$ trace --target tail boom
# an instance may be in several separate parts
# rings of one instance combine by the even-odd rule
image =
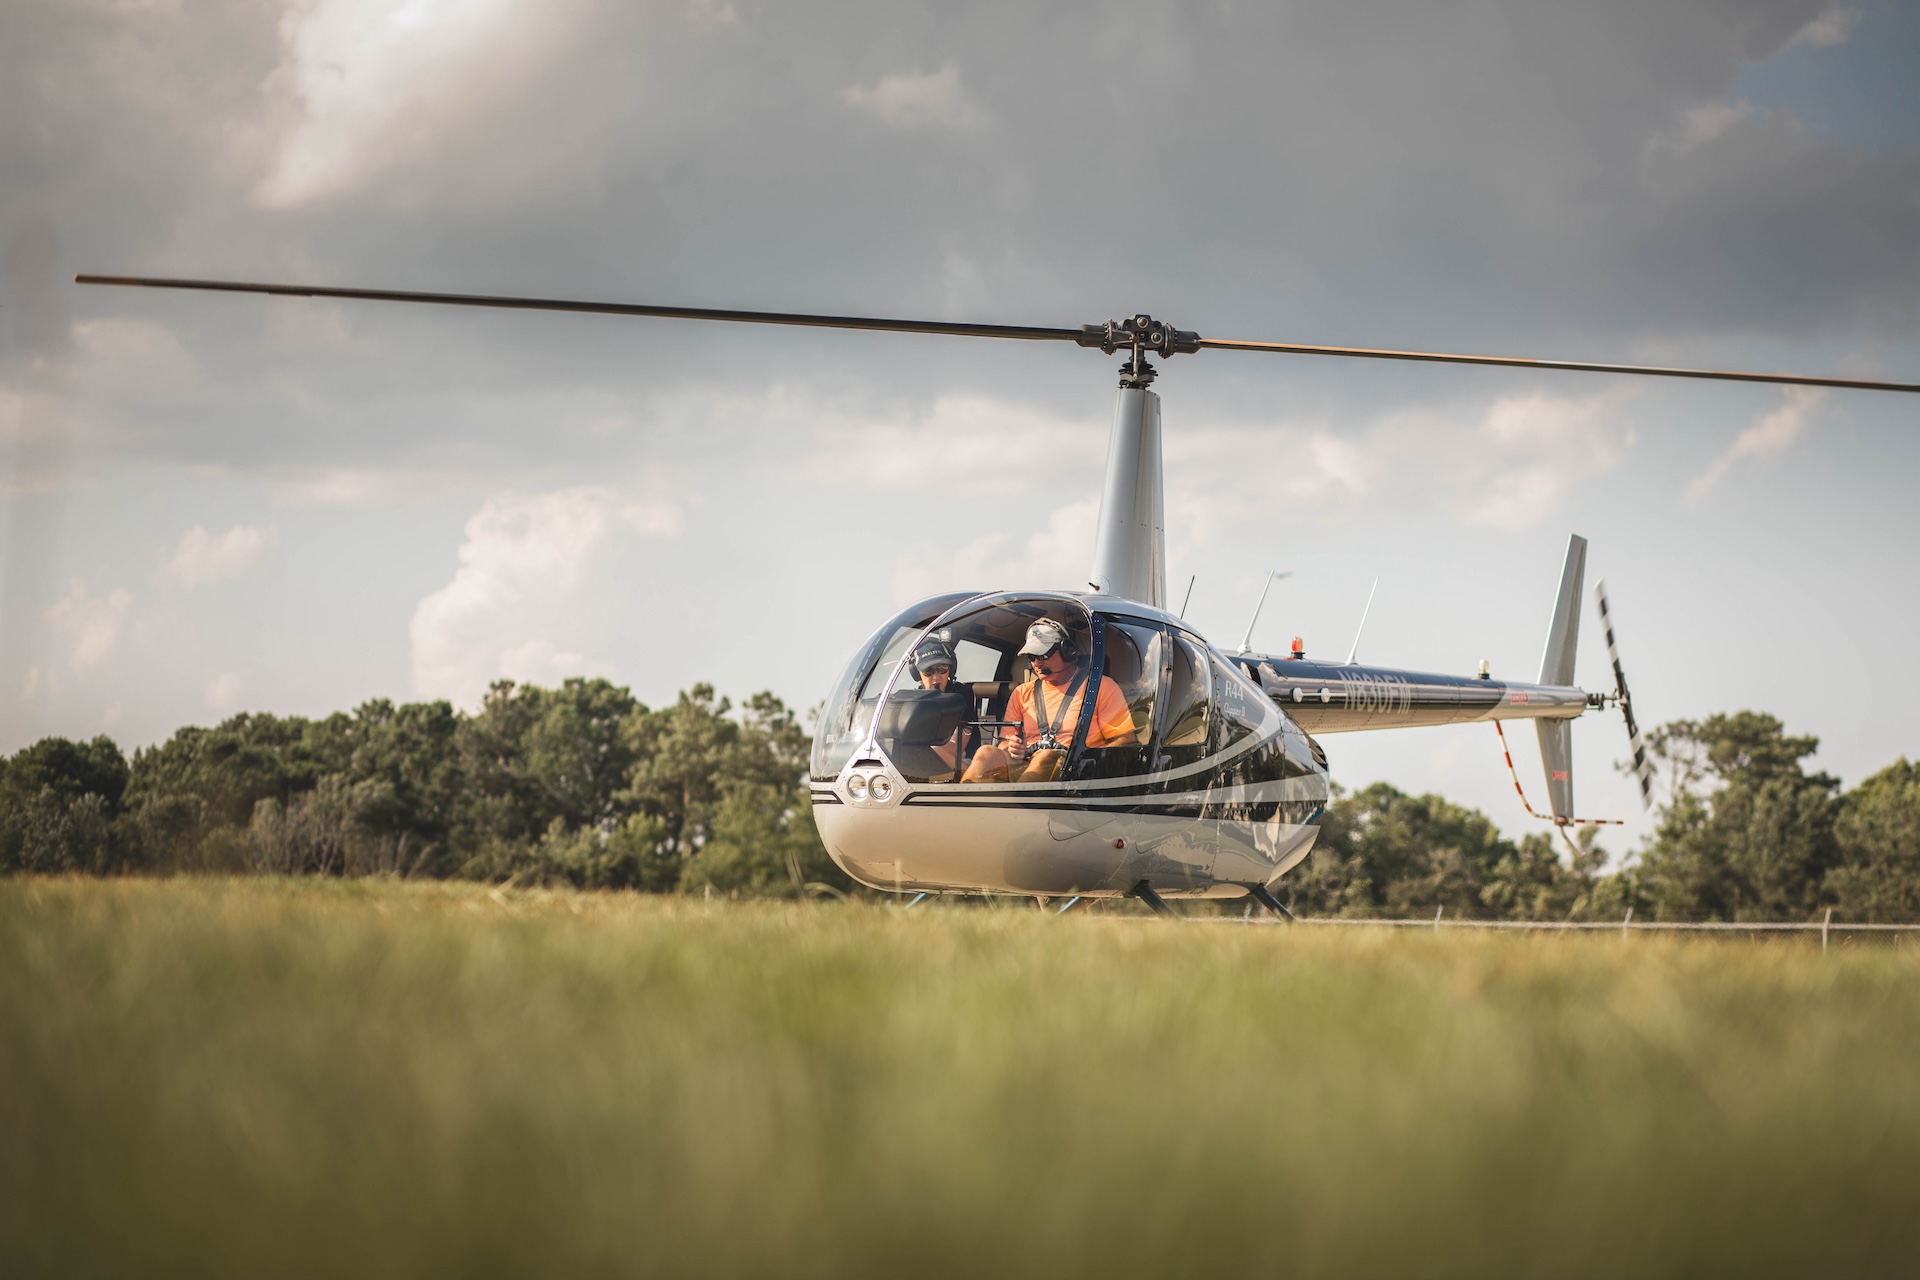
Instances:
[[[1527,683],[1251,654],[1237,658],[1249,675],[1304,729],[1313,734],[1521,719],[1564,721],[1579,717],[1593,702],[1587,693],[1576,687]]]

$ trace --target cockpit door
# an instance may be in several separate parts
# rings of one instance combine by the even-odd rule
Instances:
[[[1152,768],[1152,741],[1157,709],[1163,700],[1167,670],[1166,637],[1161,628],[1142,622],[1108,616],[1100,618],[1100,675],[1116,687],[1132,726],[1131,741],[1117,742],[1087,736],[1094,708],[1092,701],[1083,706],[1082,724],[1076,739],[1078,753],[1071,776],[1084,780],[1140,775]]]
[[[1206,649],[1196,639],[1176,629],[1168,634],[1167,697],[1156,742],[1155,770],[1167,770],[1196,763],[1209,753],[1212,712],[1212,681]]]

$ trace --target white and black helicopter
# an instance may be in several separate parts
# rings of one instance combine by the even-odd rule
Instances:
[[[1069,899],[1131,896],[1164,913],[1166,898],[1251,898],[1285,916],[1273,889],[1311,851],[1331,793],[1327,760],[1313,734],[1513,719],[1535,721],[1553,823],[1574,823],[1570,723],[1589,710],[1616,704],[1624,714],[1644,806],[1651,776],[1616,649],[1603,585],[1598,599],[1616,686],[1608,693],[1573,686],[1586,554],[1584,538],[1570,538],[1537,683],[1437,674],[1305,657],[1222,650],[1166,608],[1160,401],[1149,359],[1216,349],[1911,392],[1920,384],[1207,338],[1142,315],[1072,329],[294,285],[80,274],[76,283],[899,332],[1061,343],[1124,354],[1088,590],[956,592],[918,602],[882,624],[847,666],[823,705],[810,760],[814,819],[832,857],[851,877],[878,890],[1012,894]]]

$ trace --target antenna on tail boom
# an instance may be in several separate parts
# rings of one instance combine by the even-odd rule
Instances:
[[[1273,582],[1291,576],[1293,571],[1270,571],[1238,652],[1246,653],[1250,646],[1253,632]]]
[[[1377,575],[1371,587],[1368,598],[1347,659],[1345,665],[1353,665],[1356,660],[1358,647],[1379,583],[1379,579]]]

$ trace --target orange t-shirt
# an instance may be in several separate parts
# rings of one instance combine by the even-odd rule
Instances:
[[[1009,698],[1006,720],[1020,722],[1026,743],[1030,748],[1041,735],[1040,719],[1034,700],[1037,694],[1058,739],[1063,745],[1071,741],[1081,713],[1085,689],[1076,690],[1063,715],[1059,703],[1065,692],[1035,680],[1016,687]],[[1102,676],[1087,739],[1087,747],[1099,747],[1134,744],[1137,738],[1129,708],[1116,682]]]

